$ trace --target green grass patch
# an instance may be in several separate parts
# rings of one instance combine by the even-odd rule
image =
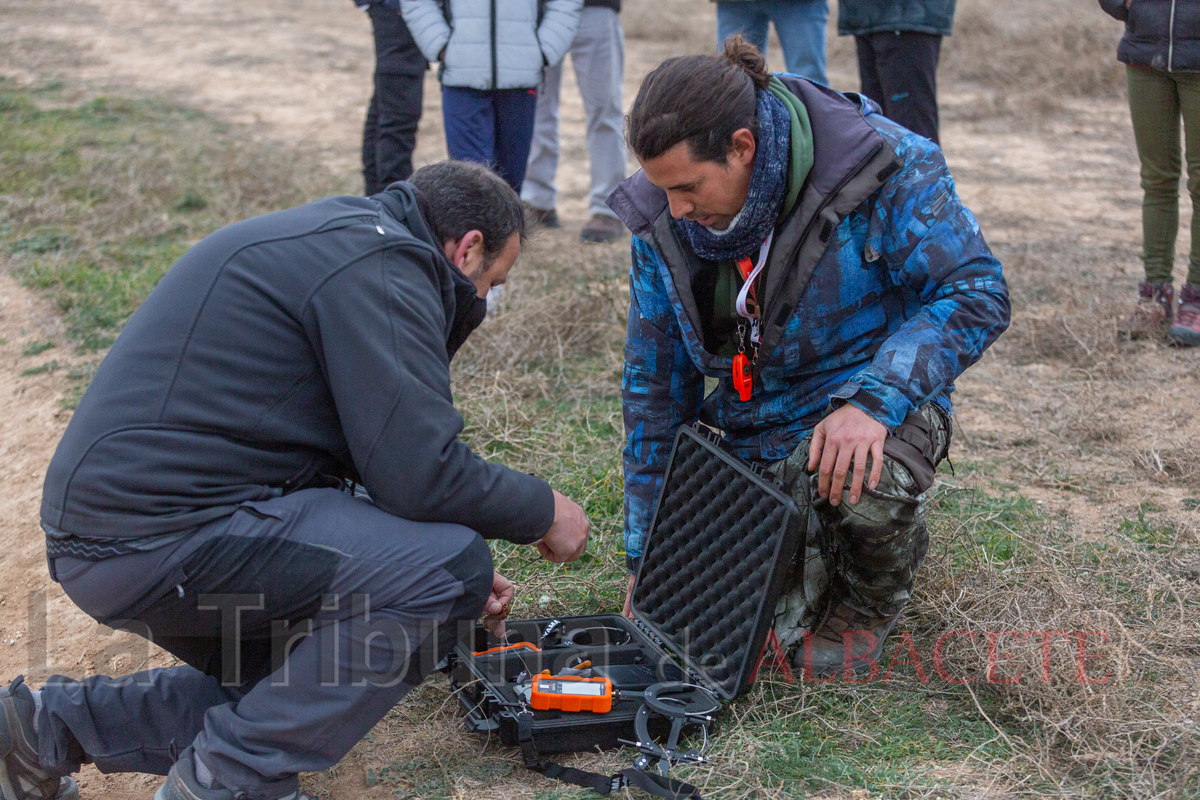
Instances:
[[[980,559],[990,561],[1009,561],[1016,556],[1019,544],[1017,532],[1037,526],[1043,514],[1035,502],[1006,484],[989,484],[986,489],[961,489],[943,488],[939,490],[930,513],[931,524],[947,533],[953,540],[952,552],[956,565],[962,567],[972,566]]]
[[[853,691],[844,690],[810,693],[808,714],[801,724],[769,725],[759,734],[773,743],[761,764],[771,775],[794,785],[793,797],[806,797],[806,790],[815,792],[846,787],[863,788],[874,795],[889,796],[900,786],[912,789],[940,786],[948,782],[932,774],[935,766],[970,759],[1004,759],[1011,753],[991,727],[980,718],[967,697],[877,688]]]
[[[1173,528],[1147,517],[1148,513],[1162,512],[1162,508],[1151,502],[1147,501],[1139,504],[1134,518],[1123,520],[1116,529],[1119,534],[1152,550],[1158,548],[1172,545],[1175,540],[1175,532]]]
[[[299,204],[342,188],[303,152],[255,143],[240,130],[190,109],[157,100],[100,97],[71,107],[41,107],[40,98],[63,87],[26,88],[0,79],[0,196],[0,249],[11,255],[17,276],[25,285],[44,292],[63,314],[69,341],[84,352],[104,350],[171,265],[195,242],[218,227],[243,218]]]
[[[37,355],[56,346],[54,343],[49,341],[43,341],[33,340],[24,345],[21,352],[21,356],[28,356]]]
[[[57,360],[44,363],[38,366],[26,369],[21,372],[21,376],[25,377],[38,375],[56,371],[59,369],[60,365]]]

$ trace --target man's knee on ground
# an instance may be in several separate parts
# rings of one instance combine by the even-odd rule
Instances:
[[[486,541],[475,534],[471,541],[462,551],[446,568],[455,578],[462,582],[464,590],[452,608],[447,621],[466,619],[477,619],[481,614],[492,587],[493,579],[493,568],[491,552]]]

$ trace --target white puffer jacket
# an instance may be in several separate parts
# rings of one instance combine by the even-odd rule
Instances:
[[[577,31],[583,0],[545,0],[541,23],[537,22],[539,0],[442,0],[449,8],[449,24],[438,0],[401,0],[401,13],[418,46],[429,61],[438,61],[443,48],[441,80],[443,85],[481,90],[531,88],[539,86],[544,66],[556,64],[564,57]]]

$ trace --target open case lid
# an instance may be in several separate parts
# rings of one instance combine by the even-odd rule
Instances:
[[[649,530],[632,600],[633,614],[667,644],[687,671],[699,673],[725,700],[733,699],[744,689],[773,622],[775,606],[799,539],[800,519],[796,503],[744,461],[729,452],[715,431],[699,425],[679,429]]]

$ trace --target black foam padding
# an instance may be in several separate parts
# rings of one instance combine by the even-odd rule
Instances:
[[[743,689],[766,636],[784,575],[798,542],[798,513],[794,501],[705,434],[684,427],[677,438],[647,539],[633,597],[634,614],[648,623],[681,654],[688,666],[705,674],[723,696],[730,700]]]

